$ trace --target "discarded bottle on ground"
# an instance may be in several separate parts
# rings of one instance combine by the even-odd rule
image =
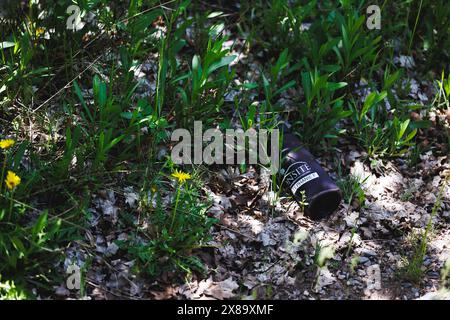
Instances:
[[[302,190],[306,197],[307,207],[304,213],[314,219],[318,219],[327,217],[337,209],[342,199],[341,192],[339,188],[314,158],[309,151],[302,147],[298,138],[293,133],[285,133],[283,147],[283,162],[281,171],[282,179],[282,185],[288,187],[297,201],[302,201]]]

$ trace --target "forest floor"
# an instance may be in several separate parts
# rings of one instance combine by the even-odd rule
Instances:
[[[322,221],[313,221],[302,214],[297,203],[289,198],[274,199],[273,192],[269,192],[269,175],[252,170],[241,175],[236,168],[223,169],[213,174],[214,180],[205,186],[204,192],[214,198],[214,204],[208,211],[221,221],[214,227],[213,240],[206,247],[193,251],[207,264],[207,275],[193,277],[185,283],[173,283],[174,273],[163,274],[161,280],[152,283],[131,273],[132,262],[116,257],[117,248],[112,241],[126,236],[119,231],[102,228],[104,218],[110,222],[112,213],[119,215],[127,204],[126,199],[133,199],[133,193],[123,191],[124,196],[109,189],[98,197],[99,208],[92,208],[96,215],[94,226],[85,233],[95,250],[93,263],[86,277],[93,290],[89,296],[95,299],[140,298],[164,299],[171,298],[204,299],[217,298],[266,299],[416,299],[430,293],[435,294],[442,286],[441,271],[450,257],[450,195],[447,187],[440,213],[433,218],[434,228],[429,240],[424,263],[424,278],[420,288],[404,277],[407,262],[419,241],[419,231],[426,228],[443,178],[439,174],[449,167],[448,158],[428,155],[415,173],[403,173],[389,163],[382,173],[373,172],[359,160],[361,156],[356,150],[339,154],[340,160],[350,164],[353,173],[367,177],[364,187],[367,199],[364,208],[356,209],[351,205],[343,203],[330,218]],[[73,253],[83,262],[84,245],[79,245],[76,250],[67,252],[68,261],[72,261]],[[324,166],[336,156],[320,159]],[[324,265],[320,265],[320,255],[330,260]],[[68,295],[69,291],[62,287],[60,295]]]
[[[10,1],[15,7],[8,16],[0,7],[0,78],[0,158],[2,170],[0,182],[0,299],[401,299],[450,298],[450,76],[449,63],[450,5],[447,0],[385,2],[381,7],[382,27],[372,28],[366,1],[199,1],[77,1],[35,1]],[[342,190],[343,199],[336,211],[325,220],[310,220],[304,209],[264,167],[257,165],[178,165],[169,157],[175,144],[170,133],[179,128],[192,131],[193,121],[203,121],[205,129],[275,129],[285,121]],[[71,287],[74,269],[82,288]],[[182,171],[187,181],[176,177]]]
[[[448,293],[442,290],[442,273],[450,256],[450,188],[445,178],[450,168],[449,156],[435,157],[431,151],[420,156],[420,163],[412,169],[401,158],[391,161],[368,161],[367,155],[348,140],[340,139],[335,154],[325,154],[317,160],[337,182],[346,178],[332,171],[338,161],[361,185],[363,199],[359,200],[354,196],[351,203],[342,202],[338,210],[327,219],[316,222],[304,215],[298,203],[284,190],[278,198],[271,188],[270,174],[264,169],[251,167],[242,174],[237,166],[200,169],[208,178],[202,190],[203,196],[214,200],[207,212],[219,221],[213,228],[211,241],[205,246],[192,252],[206,264],[206,274],[194,274],[182,281],[173,272],[163,273],[158,281],[151,282],[132,273],[133,261],[127,261],[116,255],[119,248],[113,241],[126,239],[127,235],[121,230],[116,230],[117,217],[128,208],[136,208],[140,195],[131,187],[104,190],[94,198],[92,227],[86,231],[86,243],[78,244],[67,251],[66,268],[75,258],[83,265],[87,256],[95,256],[86,277],[91,299],[115,299],[120,298],[143,299],[222,299],[226,298],[249,299],[411,299],[440,297],[449,298]],[[432,217],[432,231],[429,238],[422,268],[423,274],[419,285],[407,276],[408,261],[412,260],[421,240],[421,232],[426,228],[440,193],[443,193],[438,213]],[[433,98],[430,82],[414,87],[409,96],[419,102]],[[241,67],[243,72],[249,69],[256,70],[257,61],[245,59]],[[290,89],[282,98],[287,110],[292,102],[290,96],[299,94]],[[137,76],[146,79],[147,87],[155,87],[154,78],[141,73]],[[63,283],[56,291],[58,296],[71,296]],[[430,115],[449,123],[449,114],[439,113]],[[151,59],[142,65],[144,70],[152,70],[154,63]],[[167,151],[166,146],[162,146],[160,151]]]

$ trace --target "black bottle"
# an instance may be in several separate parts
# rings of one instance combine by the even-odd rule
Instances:
[[[282,168],[280,172],[282,179],[282,186],[288,188],[298,202],[302,197],[301,192],[304,191],[308,205],[304,213],[314,219],[319,219],[327,217],[337,209],[342,199],[341,192],[339,188],[314,158],[309,151],[302,147],[298,138],[293,133],[284,132]]]

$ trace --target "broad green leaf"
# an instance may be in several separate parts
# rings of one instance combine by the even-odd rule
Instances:
[[[39,237],[40,233],[42,233],[45,228],[47,225],[48,212],[46,211],[44,211],[39,217],[34,225],[32,230],[32,234],[33,238]]]
[[[97,104],[98,103],[100,107],[104,107],[106,103],[107,97],[107,91],[106,84],[102,81],[100,79],[96,74],[93,81],[94,96],[97,100]]]
[[[273,96],[275,96],[281,93],[294,86],[295,86],[296,83],[295,80],[291,80],[276,91],[273,94]]]
[[[410,120],[408,119],[406,120],[401,123],[400,130],[398,134],[398,139],[400,140],[403,136],[405,132],[408,127]]]
[[[219,61],[211,64],[207,71],[208,76],[210,74],[216,70],[222,67],[227,66],[235,60],[237,56],[235,55],[232,55],[221,58]]]
[[[258,84],[256,83],[245,83],[241,86],[244,87],[246,89],[253,89],[258,88]]]
[[[410,132],[404,141],[405,143],[410,141],[410,140],[414,138],[417,133],[418,129],[414,129],[414,130]]]
[[[27,251],[22,241],[16,236],[13,236],[9,239],[11,239],[11,242],[16,249],[18,250],[19,254],[19,259],[23,257]]]
[[[425,128],[429,128],[431,125],[432,124],[430,120],[421,120],[419,121],[414,121],[410,123],[410,127],[414,129],[415,128],[420,128],[418,129]]]
[[[398,79],[400,75],[400,70],[397,70],[396,72],[388,76],[385,80],[384,85],[384,89],[388,89],[388,88],[392,87],[392,86]]]
[[[194,71],[198,70],[200,63],[200,57],[198,55],[194,55],[193,59],[192,60],[192,68]]]
[[[143,32],[147,28],[155,21],[157,17],[163,15],[163,11],[159,9],[156,9],[151,11],[144,14],[134,16],[130,21],[131,21],[128,29],[133,31],[131,32]]]
[[[217,11],[213,12],[209,14],[208,14],[207,18],[209,19],[217,17],[222,15],[224,13],[221,11]]]
[[[327,90],[332,91],[334,91],[344,87],[348,85],[347,84],[346,82],[340,82],[336,83],[332,82],[328,82],[327,85]]]

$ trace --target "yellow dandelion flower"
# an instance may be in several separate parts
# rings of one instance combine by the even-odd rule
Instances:
[[[187,173],[181,171],[175,170],[174,174],[173,172],[171,176],[177,179],[179,183],[182,183],[186,181],[187,180],[191,179],[191,175]]]
[[[8,189],[12,190],[20,184],[21,180],[21,178],[11,171],[8,171],[7,174],[5,181],[6,185],[8,188]]]
[[[45,33],[45,28],[41,27],[39,27],[35,30],[35,34],[37,38],[38,37],[43,34]]]
[[[3,139],[5,140],[0,140],[0,147],[1,149],[5,149],[9,148],[15,144],[15,141],[12,139]]]

